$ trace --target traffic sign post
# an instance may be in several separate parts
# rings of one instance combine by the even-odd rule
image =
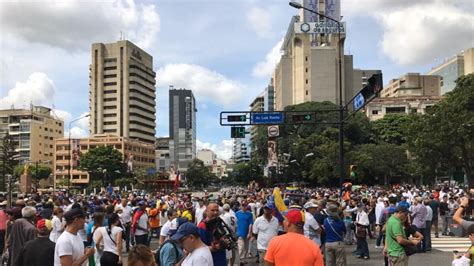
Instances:
[[[279,126],[277,125],[271,125],[273,126],[268,126],[267,130],[268,134],[268,137],[271,138],[278,137],[279,135]]]

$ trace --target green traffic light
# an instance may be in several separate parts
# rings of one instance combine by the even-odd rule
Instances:
[[[304,116],[304,119],[307,121],[311,120],[312,116],[308,114]]]

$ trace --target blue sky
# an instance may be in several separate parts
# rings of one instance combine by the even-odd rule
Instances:
[[[278,0],[172,0],[150,1],[127,0],[113,1],[67,1],[10,1],[0,3],[0,108],[17,107],[27,107],[30,102],[55,108],[57,115],[63,117],[67,122],[88,112],[88,65],[90,61],[90,45],[95,42],[115,42],[121,35],[140,46],[154,57],[154,67],[157,74],[157,136],[168,136],[168,86],[183,87],[194,90],[198,108],[198,146],[214,149],[220,157],[227,158],[231,155],[230,128],[219,127],[219,112],[226,110],[247,110],[249,104],[267,85],[274,65],[279,55],[278,44],[284,36],[290,20],[298,11],[288,6],[288,1]],[[469,0],[342,0],[342,16],[347,25],[346,52],[354,55],[354,68],[382,69],[385,83],[408,72],[425,72],[445,59],[467,48],[474,46],[474,3]],[[86,136],[88,130],[87,119],[76,122],[71,132],[76,136]]]

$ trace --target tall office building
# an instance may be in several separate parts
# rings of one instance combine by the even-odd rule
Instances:
[[[255,98],[249,106],[251,112],[261,112],[265,111],[265,93],[261,94]],[[258,126],[255,125],[250,127],[250,154],[252,155],[253,151],[254,153],[255,148],[253,144],[255,143],[255,139],[257,135]]]
[[[274,111],[275,95],[273,81],[273,79],[271,79],[269,85],[265,88],[264,97],[264,110],[267,111]]]
[[[444,94],[454,89],[456,84],[454,83],[458,77],[472,73],[474,73],[474,49],[472,47],[464,51],[451,58],[446,60],[441,64],[431,69],[427,74],[430,75],[437,75],[441,76],[441,84],[440,82],[441,90],[441,94]]]
[[[191,161],[196,157],[196,111],[197,113],[195,99],[191,90],[181,89],[175,89],[171,87],[169,91],[169,124],[170,130],[169,135],[170,139],[170,152],[171,162],[176,170],[182,171],[186,171],[189,163]]]
[[[251,138],[248,137],[244,138],[239,138],[233,139],[233,157],[232,155],[233,160],[236,164],[250,161],[250,139]]]
[[[31,105],[30,109],[10,109],[0,110],[0,138],[10,134],[15,147],[15,151],[19,154],[19,162],[23,164],[27,162],[51,165],[54,158],[54,139],[64,137],[64,122],[56,116],[50,108],[39,106],[35,106]]]
[[[354,73],[353,55],[344,55],[345,32],[346,28],[343,21],[344,26],[339,35],[337,24],[327,19],[317,16],[309,12],[302,10],[299,16],[294,16],[291,20],[281,48],[282,56],[274,71],[272,76],[274,88],[275,110],[282,110],[287,106],[312,101],[320,102],[327,101],[339,104],[341,97],[343,103],[347,103],[361,88],[362,81],[354,82],[354,75],[359,76],[359,73]],[[340,0],[304,0],[303,5],[308,8],[320,12],[337,21],[341,21]],[[342,85],[342,96],[339,90]],[[339,70],[339,61],[342,66]]]
[[[113,43],[108,44],[98,43],[92,44],[90,72],[90,93],[89,97],[90,109],[90,135],[101,134],[111,134],[132,139],[136,139],[151,144],[155,144],[155,100],[156,96],[155,83],[156,74],[153,70],[153,57],[126,39]]]

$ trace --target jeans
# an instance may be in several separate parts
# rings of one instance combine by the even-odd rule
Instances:
[[[105,266],[118,266],[119,264],[118,265],[119,256],[111,252],[105,251],[102,255],[100,259],[100,265]]]
[[[124,237],[126,247],[126,251],[128,252],[130,248],[130,235],[131,225],[130,223],[126,223],[124,226],[123,239]]]
[[[368,244],[366,238],[367,237],[357,237],[357,247],[356,254],[363,257],[369,257],[369,251]]]
[[[417,232],[421,233],[423,236],[425,238],[421,241],[421,245],[418,246],[418,252],[426,252],[426,238],[425,233],[426,235],[425,228],[417,228]]]
[[[325,248],[326,266],[344,266],[347,264],[346,257],[345,247],[343,242],[327,242],[325,246],[327,246]]]
[[[442,234],[447,235],[449,230],[449,224],[453,223],[452,222],[452,217],[447,215],[443,215],[441,216],[443,223],[443,229]]]
[[[266,250],[258,249],[259,263],[259,265],[263,265],[264,263],[264,259],[266,252]]]
[[[424,232],[424,237],[423,241],[425,242],[425,250],[430,251],[431,249],[431,221],[426,221],[426,226]]]
[[[381,230],[377,238],[376,242],[376,246],[381,246],[383,242],[384,238],[384,234]]]

